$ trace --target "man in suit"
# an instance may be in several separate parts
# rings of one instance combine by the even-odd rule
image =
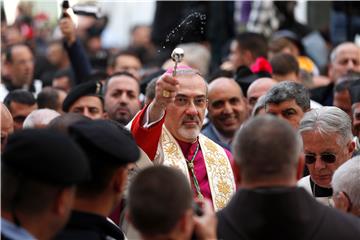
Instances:
[[[255,117],[252,121],[247,122],[236,134],[234,141],[233,150],[238,170],[240,188],[226,207],[218,213],[218,239],[336,239],[360,239],[360,223],[357,218],[326,207],[314,200],[304,189],[296,187],[297,180],[301,177],[304,163],[304,158],[300,151],[302,146],[300,138],[293,128],[286,121],[268,115]]]
[[[239,85],[238,85],[234,79],[221,77],[211,81],[208,87],[208,115],[210,122],[206,125],[202,131],[203,134],[222,146],[230,150],[230,144],[233,139],[235,132],[248,117],[248,109],[246,100]]]
[[[360,72],[360,47],[355,44],[351,42],[345,42],[340,44],[331,51],[330,58],[330,62],[328,70],[328,76],[330,80],[330,84],[322,87],[311,89],[311,98],[322,105],[331,106],[333,101],[333,95],[334,85],[339,82],[343,76],[353,72]]]
[[[265,112],[273,115],[283,119],[287,121],[296,129],[299,127],[300,121],[306,112],[310,110],[311,106],[308,90],[301,84],[299,83],[288,81],[284,81],[279,83],[274,86],[266,93],[265,98]]]

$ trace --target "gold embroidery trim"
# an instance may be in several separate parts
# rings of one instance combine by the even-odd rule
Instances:
[[[235,182],[230,162],[228,158],[224,149],[203,135],[200,135],[199,139],[205,161],[208,177],[210,185],[211,191],[217,193],[213,197],[213,201],[215,210],[217,211],[225,207],[235,192],[236,191]]]
[[[199,141],[203,156],[207,172],[208,179],[212,196],[215,212],[225,207],[235,192],[235,183],[231,166],[224,149],[200,133]],[[186,163],[186,160],[179,145],[165,127],[163,128],[161,139],[162,148],[164,153],[164,165],[174,167],[181,170],[185,175],[190,183],[190,178]]]

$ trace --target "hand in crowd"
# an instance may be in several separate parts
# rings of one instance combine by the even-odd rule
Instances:
[[[202,216],[200,216],[194,215],[194,219],[195,225],[194,229],[197,239],[204,240],[210,240],[216,239],[217,234],[216,236],[217,219],[214,211],[209,200],[206,199],[202,201],[197,201],[200,205],[202,208],[203,213]]]
[[[156,89],[155,98],[152,103],[151,106],[149,120],[150,122],[159,120],[163,115],[165,111],[167,106],[175,100],[175,95],[176,97],[179,87],[179,83],[177,79],[168,74],[165,74],[157,80],[156,85]]]
[[[60,19],[59,24],[60,29],[64,37],[68,44],[69,45],[73,44],[76,40],[76,30],[75,25],[72,20],[70,16],[68,16]]]

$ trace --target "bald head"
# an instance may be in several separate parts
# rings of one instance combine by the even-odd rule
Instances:
[[[249,108],[250,112],[251,112],[253,108],[256,103],[258,98],[266,94],[266,92],[272,88],[277,83],[274,79],[270,78],[260,78],[252,82],[247,91],[247,97],[250,109]]]
[[[35,110],[28,115],[25,120],[23,124],[23,128],[45,128],[52,120],[60,115],[61,114],[56,111],[51,109],[43,108],[45,109],[41,109]]]
[[[209,95],[210,93],[210,92],[215,90],[215,91],[219,89],[226,90],[226,91],[230,89],[228,88],[234,88],[243,96],[242,90],[241,89],[234,79],[225,77],[220,77],[215,79],[209,83],[208,87]]]
[[[13,128],[13,119],[10,112],[9,111],[6,106],[2,103],[1,104],[1,145],[1,152],[3,152],[8,136],[8,135],[12,133],[14,129]]]
[[[246,122],[242,128],[237,132],[233,144],[233,152],[236,164],[239,168],[241,181],[242,186],[247,185],[248,187],[260,184],[262,187],[280,184],[295,186],[297,180],[300,176],[301,168],[298,164],[302,147],[300,138],[296,131],[286,121],[274,117],[270,115],[258,116]]]
[[[349,73],[354,71],[356,72],[360,72],[360,47],[355,44],[351,42],[346,42],[339,45],[331,52],[330,59],[330,64],[328,73],[329,77],[333,82],[337,82],[341,77]]]
[[[214,80],[209,84],[208,89],[208,98],[209,102],[208,107],[209,118],[212,123],[219,132],[223,135],[229,138],[233,137],[236,131],[246,119],[248,116],[248,110],[246,101],[244,97],[241,89],[234,79],[221,77]]]

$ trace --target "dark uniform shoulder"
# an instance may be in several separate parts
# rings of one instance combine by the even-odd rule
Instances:
[[[64,230],[54,239],[57,240],[104,240],[122,240],[126,238],[120,228],[106,218],[102,216],[90,213],[81,212],[77,211],[73,211],[70,219]]]

